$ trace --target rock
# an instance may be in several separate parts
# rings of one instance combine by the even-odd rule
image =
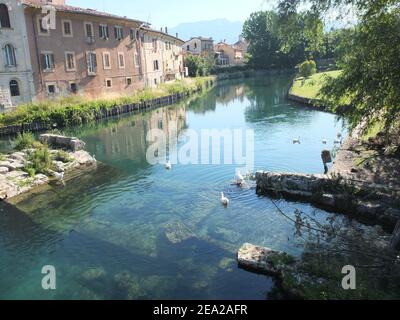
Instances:
[[[55,148],[69,149],[75,152],[80,151],[84,149],[86,144],[81,140],[75,137],[67,137],[59,135],[47,134],[42,134],[39,139],[42,143],[47,144]]]
[[[9,157],[14,160],[16,160],[20,162],[24,162],[25,160],[26,154],[22,152],[16,152],[12,154]]]
[[[9,172],[9,169],[6,167],[0,167],[0,174],[4,174]]]
[[[178,244],[189,239],[196,237],[194,233],[190,230],[183,224],[179,222],[167,224],[165,234],[168,240],[173,244]]]
[[[95,281],[103,279],[106,277],[106,271],[102,268],[94,268],[86,271],[82,274],[82,279],[86,281]]]
[[[266,248],[261,247],[246,243],[239,249],[237,257],[238,262],[241,267],[248,269],[253,270],[260,273],[264,273],[268,275],[273,276],[281,277],[283,272],[288,269],[293,268],[296,262],[294,258],[285,253],[274,251],[272,249]]]

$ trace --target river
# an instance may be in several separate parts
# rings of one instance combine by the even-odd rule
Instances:
[[[224,82],[200,97],[169,107],[144,113],[119,117],[64,131],[76,135],[87,143],[87,149],[101,163],[96,171],[81,175],[66,183],[65,187],[55,186],[44,192],[27,198],[14,207],[0,203],[0,299],[267,299],[275,284],[271,278],[246,272],[238,268],[235,259],[238,248],[244,243],[248,242],[300,255],[305,242],[295,236],[295,226],[277,211],[269,198],[256,196],[254,183],[250,182],[244,189],[230,185],[235,176],[235,165],[177,164],[169,171],[162,165],[150,165],[146,159],[146,152],[149,146],[146,136],[150,129],[168,130],[169,123],[177,122],[179,134],[184,136],[189,130],[200,133],[204,129],[254,130],[254,170],[314,173],[322,173],[321,150],[334,148],[333,141],[339,131],[346,135],[345,121],[332,114],[294,104],[286,100],[286,93],[291,79],[287,75]],[[298,209],[324,222],[331,214],[308,205],[281,200],[276,203],[290,216]],[[57,290],[45,291],[41,288],[42,267],[46,265],[55,266],[57,273]],[[228,209],[221,206],[219,199],[222,190],[231,201]],[[293,138],[301,138],[301,144],[293,144]],[[328,139],[328,144],[323,146],[322,139]]]

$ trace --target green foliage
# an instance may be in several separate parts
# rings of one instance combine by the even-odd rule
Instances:
[[[255,67],[269,68],[274,67],[289,67],[294,66],[300,62],[311,57],[321,56],[324,51],[324,39],[323,22],[319,17],[313,14],[305,13],[292,13],[286,16],[280,15],[274,11],[261,11],[251,14],[249,19],[245,22],[243,29],[243,35],[249,42],[249,56],[247,56],[249,64]]]
[[[25,171],[31,174],[34,172],[43,174],[48,174],[49,170],[53,170],[53,166],[51,154],[48,148],[49,147],[43,146],[42,148],[36,149],[29,154],[28,153],[27,163],[25,167]]]
[[[28,132],[23,132],[25,133],[19,133],[13,142],[14,148],[15,149],[20,151],[25,149],[41,147],[41,144],[35,138],[33,134]]]
[[[33,167],[30,167],[26,168],[26,171],[31,178],[32,178],[36,175],[36,171]]]
[[[169,95],[173,93],[189,91],[193,90],[197,85],[193,83],[192,79],[185,79],[182,81],[165,84],[153,89],[148,88],[136,92],[132,95],[113,99],[97,99],[91,100],[76,96],[37,102],[18,106],[15,110],[4,114],[0,114],[0,127],[15,125],[28,124],[35,122],[40,122],[51,126],[55,123],[59,127],[78,125],[85,124],[92,121],[101,110],[109,110],[117,106],[135,103],[162,97]],[[202,86],[213,78],[207,77],[202,77],[195,80],[201,82]]]
[[[300,76],[305,77],[303,78],[308,78],[317,73],[317,67],[315,61],[311,60],[307,60],[302,63],[299,68],[299,72]]]
[[[54,156],[54,160],[57,161],[63,162],[64,163],[68,163],[72,161],[73,160],[70,155],[66,152],[62,150],[59,150]]]
[[[326,0],[322,1],[312,0],[310,11],[322,15],[329,10],[338,8],[344,5],[353,5],[356,9],[357,16],[359,23],[353,29],[343,32],[343,36],[335,52],[338,56],[338,67],[343,70],[339,78],[327,81],[321,92],[325,99],[324,104],[328,105],[333,111],[337,111],[338,107],[345,98],[352,101],[342,112],[346,114],[353,128],[362,122],[366,124],[366,131],[378,121],[383,123],[383,132],[388,133],[393,129],[400,118],[400,66],[399,62],[400,42],[400,0]],[[281,0],[279,7],[282,14],[289,15],[297,10],[300,4],[307,2],[302,0]]]
[[[212,69],[214,65],[214,57],[211,55],[192,55],[190,54],[186,56],[185,61],[185,65],[188,67],[189,71],[189,76],[192,77],[199,77],[206,76],[210,75]]]

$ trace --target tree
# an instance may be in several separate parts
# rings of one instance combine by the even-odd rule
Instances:
[[[209,75],[214,64],[215,59],[214,58],[211,54],[201,55],[203,56],[189,54],[185,58],[185,63],[189,70],[189,77],[205,76]]]
[[[256,67],[291,67],[296,65],[300,62],[318,55],[319,52],[323,50],[323,24],[321,19],[314,14],[302,14],[294,13],[289,16],[281,15],[274,11],[254,12],[244,24],[243,33],[244,37],[249,41],[249,48],[250,58],[249,63]]]
[[[308,78],[313,75],[317,72],[317,67],[315,61],[311,60],[310,60],[303,62],[300,66],[299,71],[300,75],[305,78]]]
[[[311,0],[311,13],[321,15],[331,9],[337,9],[341,6],[352,6],[357,9],[359,23],[344,38],[337,51],[340,55],[338,64],[343,71],[337,79],[327,81],[322,90],[326,103],[334,110],[346,100],[350,102],[344,110],[348,116],[353,127],[357,126],[363,120],[366,124],[366,130],[379,120],[384,123],[385,133],[389,133],[392,129],[398,130],[398,124],[400,120],[400,63],[399,59],[400,53],[400,0]],[[299,5],[306,0],[281,0],[279,5],[280,15],[289,16],[298,10]]]

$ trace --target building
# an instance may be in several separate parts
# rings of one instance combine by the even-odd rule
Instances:
[[[178,38],[161,31],[157,31],[145,27],[142,31],[142,46],[143,54],[146,58],[145,65],[145,70],[146,78],[145,82],[146,86],[151,87],[157,86],[158,84],[170,81],[181,79],[184,77],[184,68],[182,50],[183,41]]]
[[[200,55],[203,54],[213,54],[214,52],[214,42],[212,38],[197,37],[193,37],[188,41],[184,43],[183,48],[184,52],[188,54]]]
[[[215,45],[216,59],[216,65],[221,66],[228,66],[243,65],[245,62],[245,53],[248,51],[244,47],[242,43],[233,45],[229,45],[223,41]]]
[[[16,70],[20,84],[21,101],[25,101],[77,94],[89,97],[108,97],[132,94],[136,90],[142,89],[146,86],[154,86],[169,80],[180,79],[183,75],[183,57],[181,48],[184,42],[176,37],[151,29],[147,23],[94,10],[70,6],[63,0],[23,0],[19,7],[16,0],[10,0],[18,9],[12,12],[15,16],[19,11],[19,16],[9,18],[20,26],[20,32],[11,35],[16,39],[21,35],[26,36],[14,44],[18,54],[15,56],[16,64],[20,69]],[[47,5],[51,5],[55,10],[54,21],[46,18],[50,16]],[[2,87],[16,74],[5,79],[2,72],[0,76]],[[11,87],[7,91],[12,95],[17,91]],[[24,71],[27,79],[21,77]],[[2,19],[7,26],[7,19]],[[45,27],[47,22],[50,28]]]
[[[11,1],[0,0],[0,44],[2,53],[0,59],[0,108],[3,109],[18,105],[18,104],[31,101],[34,94],[34,89],[32,73],[31,58],[27,38],[27,30],[25,26],[25,17],[23,7],[19,5],[16,0]]]

